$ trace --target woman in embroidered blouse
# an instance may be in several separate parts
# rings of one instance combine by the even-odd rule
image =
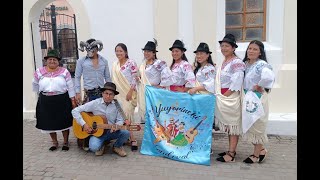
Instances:
[[[221,68],[217,69],[216,83],[215,87],[216,95],[215,125],[217,127],[221,130],[228,133],[229,142],[229,146],[228,151],[218,154],[220,157],[216,160],[223,162],[235,162],[236,148],[238,143],[239,135],[242,134],[241,121],[241,99],[240,92],[242,87],[244,75],[245,65],[240,58],[237,57],[234,50],[238,47],[236,43],[235,37],[231,34],[226,34],[223,40],[219,41],[221,51],[225,58],[222,64]]]
[[[63,138],[64,140],[62,150],[69,151],[68,137],[69,139],[69,130],[72,126],[72,122],[73,118],[71,112],[72,108],[76,107],[75,98],[75,91],[71,76],[69,71],[63,67],[59,67],[59,62],[61,59],[57,51],[55,50],[50,50],[45,58],[47,65],[39,68],[35,71],[34,76],[32,83],[34,92],[38,93],[38,101],[36,107],[36,128],[41,129],[41,132],[45,133],[49,133],[52,140],[53,144],[48,150],[53,151],[58,148],[57,132],[62,132]]]
[[[193,88],[188,91],[190,94],[194,94],[198,92],[201,93],[215,93],[214,90],[214,84],[215,80],[216,72],[212,59],[211,54],[212,53],[209,49],[209,47],[206,43],[202,42],[201,42],[198,47],[196,51],[193,52],[196,53],[196,57],[194,73],[196,77],[196,82],[197,86]]]
[[[125,115],[124,119],[127,119],[126,124],[131,124],[131,122],[135,122],[134,117],[134,111],[137,104],[137,95],[136,88],[137,90],[138,69],[137,65],[135,61],[131,59],[129,59],[127,47],[124,43],[120,43],[115,46],[115,51],[118,61],[114,62],[112,68],[112,80],[114,84],[116,84],[118,90],[120,95],[117,99],[121,105],[122,108]],[[131,146],[132,150],[137,150],[137,142],[134,137],[131,130],[130,133]]]
[[[179,40],[175,40],[175,41],[172,46],[172,47],[168,49],[173,52],[170,54],[172,54],[173,60],[171,65],[170,68],[176,81],[175,83],[170,86],[170,91],[186,92],[190,89],[194,87],[195,87],[195,76],[193,72],[191,64],[189,63],[187,58],[185,55],[186,48],[184,46],[183,42]]]
[[[264,44],[260,41],[254,40],[249,43],[243,62],[246,64],[244,83],[244,92],[251,90],[257,94],[261,101],[263,109],[264,109],[265,115],[257,120],[249,129],[243,136],[243,137],[254,145],[254,153],[242,162],[248,163],[263,162],[265,159],[267,151],[262,145],[268,142],[268,138],[266,133],[266,129],[269,115],[268,98],[268,94],[274,83],[275,77],[274,73],[270,64],[268,64],[264,48]]]
[[[165,61],[158,59],[156,55],[157,49],[156,51],[157,42],[154,38],[155,42],[149,41],[148,41],[143,49],[145,61],[141,64],[139,70],[140,76],[140,80],[138,84],[138,111],[141,118],[141,121],[144,122],[145,120],[145,107],[146,109],[145,102],[145,86],[147,85],[151,85],[157,87],[163,88],[168,87],[175,82],[175,80],[170,70]]]

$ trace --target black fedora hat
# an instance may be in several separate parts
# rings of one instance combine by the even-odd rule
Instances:
[[[142,50],[147,50],[155,52],[159,52],[156,50],[156,43],[151,41],[148,41],[145,46]]]
[[[53,49],[48,51],[47,56],[44,57],[45,61],[46,60],[50,57],[52,57],[57,58],[60,62],[61,58],[59,54],[58,50]]]
[[[186,51],[186,47],[185,49],[184,44],[183,42],[179,40],[175,40],[171,48],[168,49],[170,50],[171,52],[173,48],[178,48],[182,50],[182,51]]]
[[[101,93],[102,92],[106,90],[110,90],[114,92],[116,96],[118,94],[120,93],[117,91],[116,90],[116,85],[113,83],[111,82],[107,82],[105,83],[103,88],[100,88]]]
[[[201,42],[197,48],[196,51],[193,52],[196,53],[199,51],[205,52],[211,54],[212,53],[209,49],[209,47],[206,43],[202,42]]]
[[[220,41],[219,40],[220,45],[222,42],[227,42],[231,44],[236,48],[238,47],[236,43],[236,42],[235,38],[233,34],[226,34],[224,38]]]

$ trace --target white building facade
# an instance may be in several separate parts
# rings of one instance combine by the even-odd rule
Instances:
[[[185,43],[187,50],[186,54],[190,62],[194,61],[194,51],[200,42],[207,42],[212,52],[213,61],[219,64],[223,59],[218,42],[225,36],[225,0],[123,0],[119,1],[105,0],[67,0],[68,8],[72,8],[76,16],[78,42],[93,38],[103,41],[104,49],[99,53],[109,61],[109,68],[117,59],[114,52],[115,45],[120,42],[124,43],[128,46],[129,57],[135,60],[140,65],[143,59],[142,49],[147,41],[157,38],[158,44],[158,58],[165,60],[170,64],[172,60],[170,48],[175,39],[181,39]],[[297,0],[267,0],[266,19],[266,41],[264,41],[267,57],[276,72],[276,82],[271,92],[269,105],[271,114],[285,114],[296,115],[297,107]],[[32,79],[35,69],[42,66],[39,29],[39,18],[42,11],[47,5],[53,2],[53,0],[29,0],[23,2],[23,26],[24,30],[23,45],[23,111],[24,119],[34,118],[35,108],[37,100],[36,94],[32,92]],[[237,55],[242,59],[249,42],[238,42]],[[80,51],[80,57],[86,55]]]

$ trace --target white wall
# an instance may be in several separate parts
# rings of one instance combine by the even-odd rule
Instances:
[[[140,65],[143,59],[143,54],[141,49],[143,48],[148,40],[153,40],[154,35],[153,22],[153,1],[149,0],[123,0],[119,1],[107,0],[83,0],[85,6],[87,10],[90,23],[88,25],[90,28],[91,34],[84,39],[78,39],[81,41],[85,41],[90,38],[94,38],[103,42],[105,48],[99,53],[109,61],[109,68],[111,68],[112,63],[117,60],[114,51],[116,45],[121,42],[127,45],[130,58],[135,60]]]

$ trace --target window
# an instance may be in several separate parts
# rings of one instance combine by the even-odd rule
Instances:
[[[226,34],[229,33],[233,34],[236,38],[236,40],[244,42],[249,41],[256,39],[262,41],[266,41],[266,0],[226,0],[226,20],[225,24],[226,30]]]

